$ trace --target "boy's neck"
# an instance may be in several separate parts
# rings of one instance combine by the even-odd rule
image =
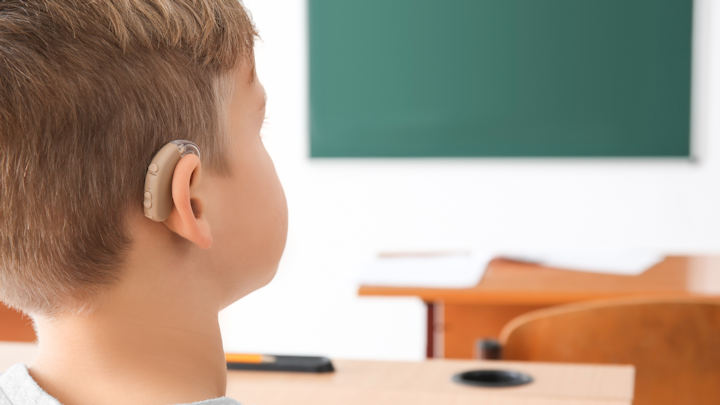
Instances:
[[[200,296],[189,297],[178,294],[183,286],[146,286],[147,291],[117,291],[90,315],[64,315],[55,319],[35,317],[39,346],[38,358],[30,367],[30,374],[44,390],[66,405],[103,404],[128,404],[186,403],[224,396],[226,387],[226,368],[218,320],[218,309]],[[203,291],[197,286],[183,291]]]

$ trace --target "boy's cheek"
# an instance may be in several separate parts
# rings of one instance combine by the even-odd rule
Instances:
[[[219,195],[218,208],[211,225],[215,244],[210,250],[210,266],[214,267],[212,272],[222,278],[221,283],[232,291],[227,291],[229,297],[235,300],[269,283],[274,277],[286,243],[288,224],[288,211],[284,191],[274,175],[262,182],[254,182],[258,189],[247,189],[239,193],[232,189],[231,185],[226,185],[225,196]]]

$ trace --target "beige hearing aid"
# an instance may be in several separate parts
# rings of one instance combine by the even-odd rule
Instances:
[[[171,184],[174,171],[177,163],[184,155],[193,154],[200,157],[200,151],[198,146],[194,142],[183,140],[177,140],[169,143],[162,147],[154,156],[148,168],[145,180],[144,195],[143,203],[145,216],[154,221],[165,221],[169,216],[173,207]]]

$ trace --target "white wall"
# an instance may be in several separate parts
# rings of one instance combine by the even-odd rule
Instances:
[[[720,1],[696,0],[693,136],[695,164],[684,160],[426,160],[310,160],[308,156],[306,18],[304,0],[244,0],[253,15],[263,40],[257,48],[258,70],[269,96],[265,141],[285,186],[290,209],[290,227],[287,250],[275,281],[225,310],[220,318],[227,350],[293,353],[316,353],[334,356],[397,359],[420,359],[424,352],[424,315],[421,303],[413,299],[357,298],[354,277],[358,265],[379,250],[397,248],[482,248],[593,247],[651,247],[673,252],[712,252],[720,249]]]

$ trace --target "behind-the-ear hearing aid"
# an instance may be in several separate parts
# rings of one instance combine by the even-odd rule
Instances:
[[[162,222],[168,218],[171,212],[173,204],[171,186],[173,174],[178,161],[184,156],[189,154],[193,154],[200,157],[200,151],[198,146],[194,142],[183,140],[175,140],[165,145],[156,153],[148,167],[145,180],[143,205],[145,216],[154,221]]]

